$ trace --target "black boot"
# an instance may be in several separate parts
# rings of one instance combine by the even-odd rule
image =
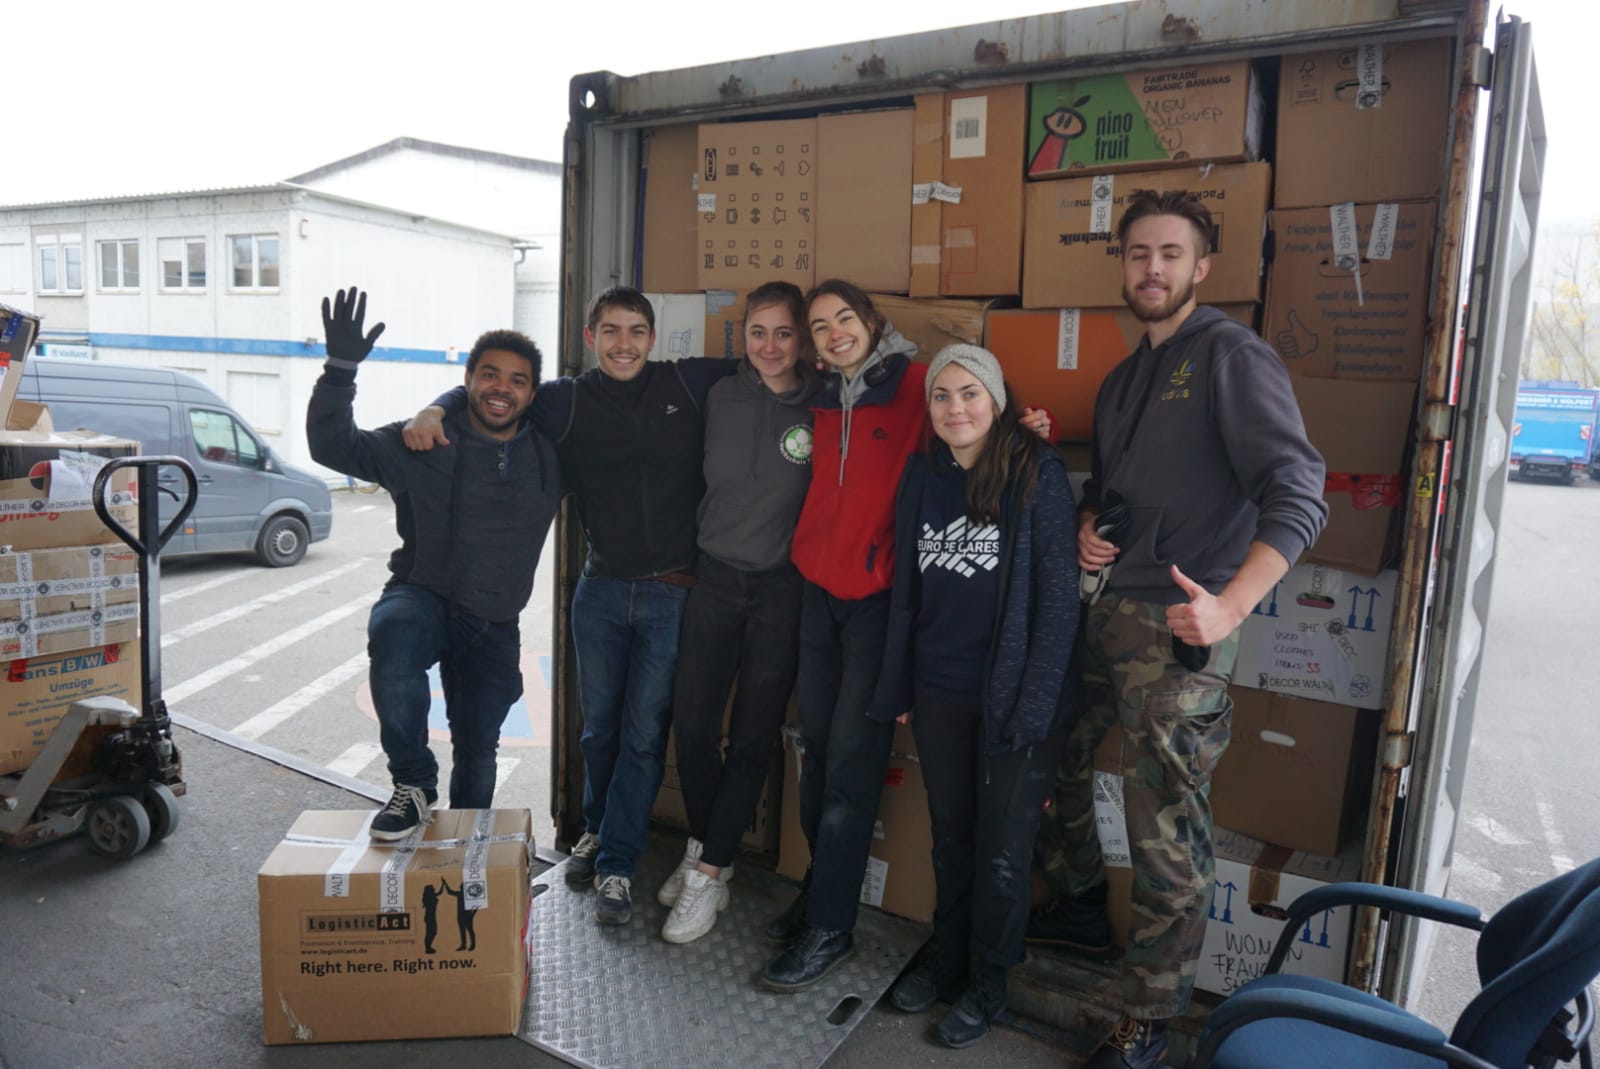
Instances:
[[[809,898],[810,870],[808,869],[800,885],[799,894],[786,910],[768,924],[765,929],[765,935],[769,941],[786,946],[792,943],[804,930]]]
[[[890,993],[890,1003],[899,1011],[912,1014],[924,1012],[939,1001],[950,1002],[958,997],[966,984],[967,966],[965,953],[945,953],[943,945],[936,942],[922,952],[909,970],[895,983]]]
[[[851,931],[806,928],[788,949],[764,969],[761,982],[769,989],[782,992],[798,991],[811,986],[822,979],[853,952],[853,935]]]
[[[1031,913],[1025,939],[1028,946],[1104,958],[1111,953],[1111,934],[1106,912],[1108,886],[1103,880],[1085,893],[1073,896],[1063,895],[1048,905]]]
[[[1006,970],[1002,967],[980,961],[975,967],[973,976],[953,1008],[941,1019],[933,1035],[941,1045],[955,1049],[967,1048],[982,1039],[989,1031],[992,1023],[1005,1008],[1006,994]]]
[[[1167,1050],[1168,1021],[1164,1019],[1142,1020],[1125,1018],[1085,1065],[1084,1069],[1159,1069]]]

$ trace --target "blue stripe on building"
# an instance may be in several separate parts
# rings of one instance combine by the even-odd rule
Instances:
[[[88,332],[88,343],[97,348],[310,358],[320,360],[327,356],[323,343],[308,344],[304,342],[261,339],[175,336]],[[455,361],[451,361],[446,350],[421,349],[379,346],[374,348],[368,359],[382,361],[437,364],[464,363],[470,347],[457,352]],[[43,355],[49,355],[49,338],[41,339]]]

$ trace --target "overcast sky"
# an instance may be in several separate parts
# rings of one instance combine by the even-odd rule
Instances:
[[[822,0],[793,4],[616,0],[598,4],[544,0],[371,3],[364,0],[290,0],[244,5],[176,0],[59,2],[16,0],[0,20],[6,90],[0,100],[8,134],[0,162],[0,205],[277,181],[402,135],[558,161],[566,118],[566,84],[573,74],[603,69],[632,74],[1082,6],[1078,0],[998,0],[994,4],[933,0],[898,5]],[[1590,0],[1492,0],[1534,23],[1550,142],[1545,191],[1545,218],[1598,218],[1600,211],[1587,189],[1600,159],[1589,118]]]

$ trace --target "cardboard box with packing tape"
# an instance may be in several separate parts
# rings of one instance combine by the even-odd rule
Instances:
[[[699,126],[695,123],[650,128],[641,133],[641,165],[640,276],[642,289],[646,292],[681,293],[699,288],[696,257],[699,217],[696,200]]]
[[[944,93],[941,168],[939,175],[914,174],[913,204],[940,200],[938,246],[939,296],[955,297],[1016,295],[1019,291],[1024,220],[1022,167],[1026,136],[1027,85],[1017,85]],[[912,257],[914,273],[924,235],[913,216]],[[924,114],[919,107],[915,121],[920,128]],[[927,295],[919,287],[912,295]]]
[[[115,697],[138,709],[142,703],[142,679],[139,643],[130,641],[11,660],[0,664],[0,774],[22,771],[30,765],[72,703],[88,697]],[[61,771],[61,778],[92,772],[93,750],[79,746]]]
[[[515,1034],[525,1001],[529,965],[531,818],[526,810],[439,810],[419,833],[393,844],[372,843],[368,830],[374,811],[309,811],[301,815],[258,872],[264,1035],[268,1044]]]
[[[931,824],[926,794],[909,725],[897,725],[859,901],[912,920],[926,922],[932,919],[935,902],[932,862]],[[798,785],[803,757],[797,728],[792,725],[784,727],[786,766],[784,775],[782,825],[777,873],[794,880],[802,879],[810,861],[809,847],[800,824]]]
[[[30,355],[39,331],[40,321],[39,316],[0,303],[0,423],[4,423],[19,389],[24,364]]]
[[[138,557],[132,550],[118,544],[0,553],[0,658],[8,660],[138,639]]]
[[[88,431],[53,431],[44,405],[15,402],[5,430],[0,432],[0,546],[16,551],[119,542],[119,538],[101,523],[92,506],[91,494],[94,477],[108,459],[136,455],[138,443]],[[136,471],[126,467],[115,475],[106,495],[111,514],[131,531],[137,523]]]
[[[945,346],[958,343],[982,345],[985,315],[990,308],[1006,301],[916,298],[874,293],[870,296],[878,311],[903,335],[918,346],[917,361],[928,362]]]
[[[1233,678],[1234,684],[1361,708],[1375,708],[1383,705],[1397,572],[1389,570],[1372,577],[1314,564],[1301,564],[1291,568],[1241,624],[1239,653]]]

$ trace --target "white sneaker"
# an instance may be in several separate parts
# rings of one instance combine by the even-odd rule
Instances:
[[[676,944],[689,943],[707,934],[715,924],[717,915],[729,906],[730,894],[722,880],[693,869],[685,876],[682,891],[664,925],[662,934],[665,941]]]
[[[695,870],[703,854],[703,843],[691,836],[687,842],[686,851],[680,863],[658,891],[658,901],[661,905],[669,908],[675,905],[682,892],[686,875]],[[731,864],[720,869],[719,879],[725,886],[731,879],[735,868]]]

